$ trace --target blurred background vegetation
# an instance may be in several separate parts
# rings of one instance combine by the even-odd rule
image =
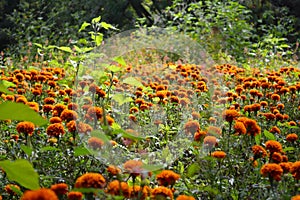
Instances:
[[[89,34],[78,32],[82,23],[98,16],[102,16],[102,20],[113,25],[118,28],[119,32],[135,28],[139,26],[155,26],[167,28],[174,32],[184,32],[205,46],[214,59],[233,59],[238,62],[244,63],[249,62],[249,57],[262,58],[262,62],[271,64],[272,59],[291,59],[298,60],[299,52],[298,48],[300,27],[300,0],[183,0],[117,0],[111,1],[93,0],[0,0],[0,51],[5,52],[6,56],[18,59],[27,55],[32,43],[38,43],[44,45],[70,46]],[[106,30],[105,37],[109,36],[110,32]]]

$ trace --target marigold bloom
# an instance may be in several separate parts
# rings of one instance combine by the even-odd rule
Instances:
[[[300,195],[295,195],[297,196],[294,196],[290,199],[293,200],[300,200]]]
[[[222,159],[226,157],[226,153],[223,151],[215,151],[210,155],[215,158]]]
[[[282,162],[283,158],[282,160],[282,155],[280,153],[276,152],[273,153],[271,158],[272,162],[277,163],[278,163]]]
[[[31,122],[23,121],[25,122],[19,122],[16,127],[16,128],[19,134],[20,133],[24,133],[26,135],[32,135],[34,131],[35,127],[35,125]]]
[[[47,135],[55,137],[59,137],[57,136],[61,135],[65,134],[64,128],[62,124],[60,123],[53,123],[55,124],[51,124],[47,127],[46,131]]]
[[[130,198],[135,199],[137,198],[141,200],[144,200],[151,195],[151,193],[152,189],[148,186],[143,186],[143,187],[136,185],[134,186],[130,186],[129,188],[130,194]]]
[[[44,113],[48,113],[53,110],[54,106],[49,104],[45,104],[47,105],[43,105],[43,109]]]
[[[55,99],[51,97],[48,97],[44,99],[44,103],[47,104],[51,104],[51,105],[55,103]]]
[[[142,165],[143,165],[142,161],[136,160],[129,160],[125,162],[124,165],[123,165],[126,172],[134,176],[137,176],[144,172],[143,168],[142,170]]]
[[[199,131],[195,132],[194,136],[194,140],[197,141],[199,141],[204,138],[207,134],[207,132],[206,131],[202,131],[198,130]]]
[[[41,188],[41,189],[30,191],[29,190],[24,193],[21,198],[21,200],[58,200],[58,198],[54,192],[52,190],[44,188]]]
[[[83,196],[84,195],[80,192],[74,191],[70,191],[72,192],[69,192],[67,196],[68,198],[68,200],[82,200]]]
[[[267,156],[267,152],[262,146],[258,145],[254,145],[253,147],[252,145],[252,151],[254,155],[254,159],[256,160],[258,158],[262,158],[266,156]]]
[[[292,167],[293,163],[291,162],[283,162],[279,163],[279,164],[283,170],[283,173],[289,173]]]
[[[279,101],[280,100],[280,96],[277,94],[272,94],[271,97],[271,99],[275,101]]]
[[[222,133],[222,129],[218,127],[214,126],[209,126],[207,129],[207,133],[210,135],[221,135]]]
[[[103,115],[103,111],[102,108],[95,106],[91,107],[87,110],[87,116],[92,118],[101,119]]]
[[[282,146],[279,142],[272,140],[270,140],[265,143],[266,149],[270,151],[270,153],[277,152],[282,152]]]
[[[195,200],[195,198],[191,196],[184,195],[180,195],[175,199],[178,200]]]
[[[111,174],[112,175],[116,175],[121,173],[121,169],[118,168],[118,167],[111,165],[110,164],[107,168],[107,172]]]
[[[159,187],[153,189],[152,192],[152,198],[150,199],[158,200],[163,198],[167,198],[168,197],[173,200],[173,194],[172,190],[168,188],[163,186],[159,186]]]
[[[199,130],[200,129],[200,125],[198,121],[194,120],[191,120],[187,122],[186,123],[184,126],[184,130],[185,128],[186,133],[193,134]]]
[[[281,180],[281,177],[283,173],[283,169],[278,164],[274,163],[269,163],[264,165],[263,165],[260,171],[260,173],[264,176],[268,176],[273,178],[274,180],[279,181]]]
[[[227,122],[232,123],[232,121],[238,117],[239,115],[239,113],[235,110],[225,110],[223,113],[223,117]]]
[[[214,147],[217,143],[217,138],[213,136],[206,136],[204,139],[203,143],[205,144],[203,145],[206,145],[210,147]]]
[[[294,142],[298,140],[298,135],[294,133],[290,133],[292,134],[288,134],[286,137],[286,140],[290,142]]]
[[[296,161],[298,162],[293,163],[291,168],[290,171],[293,176],[296,180],[300,180],[300,161]]]
[[[63,195],[67,193],[68,191],[68,185],[64,183],[60,183],[52,185],[50,189],[55,192],[56,195]]]
[[[75,183],[75,188],[99,188],[101,189],[105,187],[106,181],[104,177],[101,174],[97,173],[87,173],[77,178],[77,179]]]
[[[281,133],[280,129],[276,126],[273,126],[270,130],[271,133],[275,133],[280,134]]]
[[[17,190],[20,190],[20,187],[17,185],[13,184],[9,184],[7,185],[6,185],[4,189],[8,194],[12,195],[16,195],[17,194],[13,191],[12,187],[13,188]]]
[[[78,119],[78,115],[75,111],[66,109],[64,110],[63,110],[60,116],[60,118],[64,121],[68,122],[72,120],[76,120]]]
[[[235,131],[235,133],[240,134],[238,135],[242,134],[246,134],[247,131],[245,126],[244,123],[237,121],[236,120],[234,127],[233,127]]]
[[[157,174],[156,178],[160,186],[163,186],[174,185],[176,181],[180,178],[180,175],[176,173],[171,170],[163,170],[163,171],[158,174]]]
[[[59,117],[51,117],[49,121],[51,124],[57,123],[61,123],[62,121],[63,120]]]
[[[102,146],[103,148],[104,143],[100,138],[94,137],[92,137],[88,139],[88,145],[92,148],[96,150],[97,149],[101,149]]]
[[[109,183],[108,182],[107,189],[106,188],[105,192],[112,195],[123,195],[128,198],[130,195],[130,190],[128,185],[127,182],[121,182],[117,180],[115,180],[113,181]]]
[[[62,104],[56,104],[53,109],[54,112],[55,110],[58,114],[58,116],[60,116],[64,109],[65,111],[66,107],[66,106]]]

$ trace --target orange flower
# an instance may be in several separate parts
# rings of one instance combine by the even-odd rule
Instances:
[[[202,131],[198,130],[196,133],[195,131],[194,138],[195,141],[199,141],[203,139],[207,134],[207,132],[206,131]]]
[[[56,104],[53,109],[53,111],[56,111],[58,115],[59,116],[60,116],[64,109],[65,111],[66,107],[66,106],[62,104]]]
[[[289,173],[292,167],[293,163],[291,162],[282,162],[279,164],[283,170],[283,173]]]
[[[158,174],[157,174],[156,178],[160,186],[163,186],[174,185],[176,181],[180,178],[180,175],[176,173],[171,170],[163,170],[163,171]]]
[[[256,160],[258,158],[262,158],[266,156],[267,154],[266,150],[261,146],[259,145],[255,145],[253,146],[252,147],[252,151],[254,155],[254,159]]]
[[[80,192],[72,191],[70,192],[69,192],[67,196],[68,196],[68,200],[82,200],[83,196],[84,195]]]
[[[30,191],[29,190],[24,193],[21,198],[21,200],[58,200],[58,198],[54,192],[52,190],[44,188],[41,188],[41,189]]]
[[[280,134],[281,133],[280,129],[276,126],[273,126],[270,130],[271,133],[275,133]]]
[[[49,121],[51,124],[57,123],[61,123],[62,121],[60,117],[51,117]]]
[[[20,133],[24,133],[26,135],[32,135],[34,131],[35,127],[33,123],[31,122],[30,122],[24,121],[26,122],[21,122],[17,124],[16,128],[19,134]]]
[[[240,134],[238,135],[242,134],[246,134],[247,131],[245,126],[244,123],[237,121],[236,122],[234,126],[235,133]]]
[[[282,152],[282,147],[280,143],[276,141],[272,140],[270,140],[265,143],[266,149],[270,151],[270,153],[278,152]]]
[[[271,99],[275,101],[279,101],[280,100],[280,96],[277,94],[272,94],[271,97]]]
[[[222,129],[218,127],[214,126],[209,126],[207,129],[207,133],[210,135],[221,135],[222,133]]]
[[[272,155],[272,156],[271,160],[275,163],[279,163],[282,162],[283,158],[282,160],[282,155],[279,153],[278,152],[274,152]]]
[[[43,106],[43,109],[44,113],[48,113],[53,110],[54,106],[52,105],[47,104]]]
[[[293,176],[296,180],[300,180],[300,161],[296,161],[298,162],[293,163],[290,171]]]
[[[78,115],[75,111],[66,109],[64,110],[63,110],[60,116],[62,120],[68,122],[72,120],[76,120],[78,119]]]
[[[97,149],[101,149],[102,146],[103,148],[104,143],[100,138],[94,137],[92,137],[88,139],[88,144],[91,148],[95,150]]]
[[[279,181],[281,180],[281,177],[283,173],[283,169],[280,166],[280,165],[273,163],[270,163],[263,165],[260,171],[260,173],[264,176],[269,176],[273,178],[274,180]]]
[[[294,142],[298,140],[298,135],[294,133],[290,133],[292,134],[288,134],[286,137],[286,140],[290,142]]]
[[[293,200],[300,200],[300,195],[295,195],[297,196],[294,196],[290,199]]]
[[[139,200],[143,200],[147,198],[147,197],[151,195],[151,191],[152,191],[150,187],[148,186],[143,186],[143,187],[135,185],[136,186],[133,186],[129,187],[130,194],[130,198],[134,199],[138,198]]]
[[[213,136],[206,136],[204,139],[203,143],[205,144],[203,145],[206,145],[210,147],[214,147],[217,143],[217,138]]]
[[[236,120],[239,121],[243,123],[246,128],[247,132],[247,134],[252,135],[250,136],[255,136],[261,132],[261,128],[258,126],[256,121],[248,118],[246,117],[241,117]]]
[[[185,128],[186,133],[193,134],[199,130],[200,129],[200,125],[198,121],[194,120],[191,120],[187,122],[186,123],[184,126],[184,130]]]
[[[4,189],[8,194],[12,195],[16,195],[17,194],[13,191],[12,187],[13,188],[17,190],[20,190],[20,187],[17,185],[11,184],[7,184],[9,185],[6,185]]]
[[[98,173],[87,173],[77,178],[77,179],[75,183],[75,188],[99,188],[101,189],[105,187],[106,181],[102,175]]]
[[[121,182],[117,180],[115,180],[113,181],[109,183],[108,182],[107,189],[106,188],[105,192],[112,195],[123,195],[128,198],[130,196],[130,192],[129,187],[127,183],[128,182]]]
[[[51,105],[55,103],[55,99],[51,97],[48,97],[44,99],[44,103],[47,104],[51,104]]]
[[[233,120],[239,116],[239,113],[235,110],[225,110],[223,113],[223,117],[227,122],[232,123]]]
[[[195,198],[191,196],[184,195],[180,195],[175,199],[178,200],[195,200]]]
[[[97,119],[101,119],[103,115],[103,111],[102,108],[95,106],[91,107],[87,110],[87,116],[93,119],[95,118]]]
[[[159,187],[153,189],[152,192],[152,197],[151,199],[157,200],[162,199],[166,199],[168,197],[172,200],[173,200],[173,194],[172,190],[168,188],[163,186],[159,186]]]
[[[210,155],[215,158],[222,159],[226,157],[226,153],[223,151],[215,151]]]
[[[66,134],[65,133],[64,128],[62,124],[60,123],[53,123],[55,124],[51,124],[47,127],[46,131],[47,135],[57,137],[60,135]]]
[[[56,193],[56,195],[63,195],[67,193],[68,191],[68,185],[64,183],[60,183],[52,185],[50,189]]]
[[[126,172],[134,176],[138,176],[139,175],[143,172],[142,165],[143,165],[142,161],[136,160],[129,160],[125,162],[124,165],[123,165]]]
[[[107,168],[107,172],[111,174],[112,175],[117,175],[121,173],[121,171],[118,167],[111,165],[110,164]]]

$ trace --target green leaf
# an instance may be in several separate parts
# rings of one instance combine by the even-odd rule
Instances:
[[[89,150],[85,147],[78,147],[74,149],[74,156],[81,156],[90,155],[91,154]]]
[[[276,140],[276,137],[274,136],[275,135],[270,132],[266,130],[264,130],[264,134],[267,139],[272,140]]]
[[[123,68],[114,65],[110,65],[105,68],[110,71],[115,73],[121,71],[122,69]]]
[[[80,32],[83,30],[85,30],[85,28],[91,25],[91,24],[87,22],[83,22],[79,30],[77,31]]]
[[[60,151],[60,149],[52,146],[47,146],[42,148],[39,150],[43,152],[46,151]]]
[[[191,164],[187,169],[187,176],[190,177],[194,176],[200,169],[200,168],[199,164],[195,163]]]
[[[142,83],[135,78],[133,77],[128,77],[124,79],[123,82],[124,83],[128,84],[132,86],[140,87],[144,87]]]
[[[36,43],[34,43],[32,44],[40,48],[43,48],[42,44]]]
[[[70,47],[62,46],[63,47],[58,47],[58,49],[64,51],[64,52],[73,53],[72,49]]]
[[[100,46],[103,40],[103,34],[98,34],[100,35],[96,35],[94,38],[94,40],[96,44],[96,46]]]
[[[32,153],[32,148],[29,147],[25,145],[21,145],[20,147],[29,157]]]
[[[293,147],[287,147],[282,150],[285,152],[290,151],[294,151],[296,149]]]
[[[164,166],[162,165],[152,165],[144,164],[143,163],[142,168],[148,171],[152,171],[151,172],[160,170],[164,168]]]
[[[97,17],[92,19],[92,23],[97,23],[101,20],[101,16],[99,16]]]
[[[0,92],[7,94],[8,94],[12,95],[13,93],[7,89],[7,86],[5,86],[4,81],[3,79],[1,82],[0,80]]]
[[[16,87],[16,85],[14,83],[4,80],[1,81],[2,83],[6,88],[11,87]]]
[[[0,116],[0,120],[5,120],[9,119],[12,120],[25,121],[29,121],[39,126],[45,125],[49,122],[43,118],[37,113],[28,106],[21,103],[9,102],[8,101],[1,104],[0,105],[0,111],[1,115]]]
[[[112,133],[115,134],[121,134],[122,136],[122,137],[134,140],[144,140],[145,138],[143,137],[134,135],[129,133],[122,129],[116,129],[115,131],[114,129]]]
[[[102,27],[107,30],[110,29],[119,30],[112,25],[105,22],[102,22],[100,23],[101,27]]]
[[[114,94],[112,98],[113,100],[117,102],[120,106],[124,104],[124,103],[131,102],[134,100],[130,97],[126,97],[126,95],[122,94]]]
[[[260,145],[261,141],[261,134],[257,134],[255,137],[255,141],[257,145]]]
[[[14,181],[21,185],[22,186],[28,189],[34,190],[40,188],[39,183],[39,178],[38,174],[34,169],[32,165],[28,161],[23,159],[18,159],[20,160],[12,161],[7,160],[3,161],[0,161],[0,167],[4,170],[7,175],[7,176],[10,181]]]
[[[94,130],[90,133],[92,137],[96,137],[100,139],[105,143],[109,143],[110,141],[109,137],[105,135],[105,134],[98,130]]]
[[[121,56],[116,56],[118,57],[114,57],[113,60],[114,61],[123,66],[126,66],[126,63],[123,57]]]

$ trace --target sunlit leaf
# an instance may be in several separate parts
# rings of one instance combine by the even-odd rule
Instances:
[[[30,147],[25,145],[21,145],[20,147],[29,157],[32,153],[32,148],[30,148]]]
[[[110,71],[115,73],[121,71],[122,69],[123,68],[114,65],[110,65],[105,68]]]
[[[125,103],[131,102],[134,100],[130,97],[126,97],[126,95],[122,94],[114,94],[112,98],[113,100],[117,102],[120,106],[124,104]]]
[[[276,140],[276,137],[274,136],[275,135],[270,132],[266,130],[264,130],[264,134],[267,139],[272,140]]]
[[[287,147],[283,149],[284,152],[293,151],[296,149],[293,147]]]
[[[87,22],[83,22],[79,30],[77,31],[80,32],[83,30],[85,30],[85,28],[91,25],[91,24]]]
[[[119,30],[116,28],[112,25],[105,22],[101,22],[100,24],[101,26],[102,27],[107,30],[108,29],[110,29]]]
[[[64,52],[73,53],[72,49],[69,47],[61,46],[63,47],[58,47],[58,49],[64,51]]]
[[[0,92],[7,94],[14,94],[12,92],[8,90],[6,85],[4,84],[4,80],[1,80],[0,83]]]
[[[97,23],[101,20],[101,16],[99,16],[97,17],[92,19],[92,23]]]
[[[92,153],[85,147],[78,147],[74,149],[74,156],[82,156],[89,155]]]
[[[29,121],[39,126],[40,126],[44,125],[48,123],[48,121],[44,119],[37,113],[33,110],[27,105],[20,103],[10,102],[8,101],[1,104],[0,105],[0,120],[5,120],[9,119],[12,120],[25,121]]]
[[[100,139],[105,143],[109,143],[110,141],[109,137],[107,136],[103,133],[98,130],[94,130],[90,133],[92,137],[96,137]]]
[[[162,165],[152,165],[144,164],[143,163],[142,168],[148,171],[152,171],[151,172],[160,170],[164,168],[164,166]]]
[[[94,39],[94,40],[96,44],[96,46],[100,46],[103,40],[103,34],[98,34],[100,35],[96,35]]]
[[[34,190],[40,188],[39,183],[39,177],[37,173],[34,169],[32,165],[28,161],[23,159],[18,159],[20,160],[12,161],[7,160],[3,161],[0,161],[0,166],[5,172],[7,176],[10,181],[14,181],[21,185],[22,186],[28,189]]]
[[[255,141],[257,145],[260,145],[261,139],[261,134],[257,134],[255,137]]]
[[[114,61],[123,66],[126,66],[126,62],[122,56],[118,56],[114,58],[113,57],[113,61]]]
[[[141,87],[143,87],[143,84],[135,78],[133,77],[128,77],[124,79],[123,82],[124,83],[128,84],[132,86]]]

